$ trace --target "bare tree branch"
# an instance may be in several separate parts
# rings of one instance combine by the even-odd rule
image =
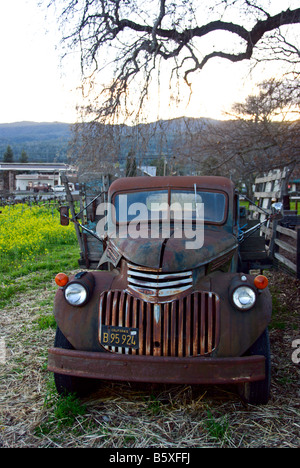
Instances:
[[[150,81],[147,75],[156,69],[155,58],[160,57],[166,61],[173,61],[176,70],[181,72],[181,77],[189,84],[188,78],[190,74],[202,69],[214,57],[236,62],[253,59],[254,52],[264,40],[266,48],[271,43],[273,52],[284,57],[287,49],[300,54],[297,46],[281,38],[281,48],[273,47],[272,38],[278,42],[278,33],[284,25],[300,25],[300,8],[283,10],[275,14],[268,13],[266,0],[215,0],[210,6],[210,21],[205,21],[203,2],[182,0],[150,0],[146,2],[139,0],[50,0],[50,5],[62,5],[60,17],[65,28],[64,40],[72,48],[80,47],[82,71],[88,70],[92,65],[96,70],[103,67],[104,55],[109,57],[116,65],[110,103],[115,99],[115,104],[119,105],[121,96],[127,93],[130,81],[142,73],[144,78],[143,95]],[[216,32],[227,32],[228,46],[217,49],[213,46],[208,49],[207,40],[203,46],[203,40]],[[239,15],[242,21],[236,21]]]

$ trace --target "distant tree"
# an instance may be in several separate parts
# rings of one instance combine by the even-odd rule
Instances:
[[[8,145],[5,153],[4,154],[3,158],[3,162],[8,163],[14,162],[13,161],[13,153],[12,149],[10,145]]]
[[[21,163],[27,163],[28,161],[28,156],[25,150],[23,149],[21,153],[21,155],[19,161]]]
[[[81,124],[77,124],[72,127],[72,137],[69,148],[69,162],[78,166],[78,171],[80,175],[91,172],[100,172],[105,174],[114,173],[115,167],[115,163],[118,162],[118,156],[120,152],[120,136],[121,128],[118,126],[102,125],[98,122],[86,122]]]
[[[202,155],[206,152],[209,157],[202,161],[197,158],[197,151],[194,151],[194,160],[202,164],[201,170],[207,173],[220,174],[229,176],[237,183],[241,182],[246,184],[249,197],[251,194],[251,187],[256,175],[275,169],[289,168],[290,174],[299,163],[300,139],[300,78],[295,77],[279,80],[271,79],[258,84],[258,92],[247,97],[244,102],[233,104],[233,120],[225,121],[210,127],[210,132],[200,134],[198,155]]]
[[[149,163],[153,166],[156,166],[156,175],[159,176],[163,176],[164,174],[165,159],[163,158],[158,158],[153,160]]]
[[[244,103],[236,103],[233,107],[235,118],[239,121],[241,128],[241,150],[249,155],[252,162],[252,167],[262,172],[285,166],[289,166],[293,167],[299,162],[300,128],[300,97],[299,93],[300,87],[300,79],[294,77],[291,79],[285,79],[279,80],[271,79],[263,82],[258,85],[259,93],[248,96]]]
[[[137,168],[136,159],[133,153],[130,151],[128,154],[126,161],[126,177],[133,177],[137,175]]]

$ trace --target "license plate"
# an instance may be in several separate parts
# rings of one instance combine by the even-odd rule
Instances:
[[[104,346],[108,346],[129,348],[138,349],[139,345],[138,340],[139,342],[139,330],[136,328],[131,328],[123,327],[108,325],[102,325],[101,330],[101,344]]]

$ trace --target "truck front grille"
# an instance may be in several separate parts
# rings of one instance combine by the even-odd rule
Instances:
[[[192,287],[193,283],[192,271],[173,273],[163,273],[145,270],[130,264],[128,264],[128,270],[127,274],[128,280],[128,290],[147,296],[150,300],[157,297],[162,298],[182,293],[182,292],[186,291]]]
[[[101,326],[107,326],[124,327],[138,329],[139,337],[139,349],[123,347],[104,346],[106,350],[118,353],[129,354],[178,357],[191,356],[201,356],[208,355],[218,346],[219,334],[219,299],[216,294],[208,292],[195,292],[185,297],[166,303],[148,303],[124,291],[105,291],[100,298],[100,338],[101,336]]]

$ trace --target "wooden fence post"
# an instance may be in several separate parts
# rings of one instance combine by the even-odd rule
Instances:
[[[269,250],[268,253],[269,257],[274,258],[274,255],[276,247],[277,228],[278,224],[278,220],[273,220],[272,225],[272,232],[269,246]]]
[[[62,183],[64,184],[65,188],[67,201],[68,201],[71,213],[72,219],[76,220],[76,215],[74,207],[74,203],[73,199],[68,183],[68,179],[65,173],[63,173],[61,177]],[[79,227],[76,223],[74,223],[76,235],[81,252],[82,250],[83,252],[84,246],[81,234]]]

